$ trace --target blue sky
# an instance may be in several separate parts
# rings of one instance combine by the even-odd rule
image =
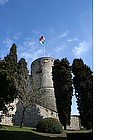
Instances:
[[[74,58],[82,58],[87,65],[93,69],[92,55],[93,51],[92,42],[92,0],[40,0],[42,1],[36,0],[0,0],[0,59],[7,55],[12,44],[14,43],[17,45],[18,59],[25,58],[28,64],[28,68],[30,71],[30,65],[32,61],[40,57],[46,56],[53,57],[59,59],[65,58],[66,56],[71,64]],[[39,38],[41,35],[45,36],[45,46],[44,46],[39,43]],[[72,114],[77,114],[75,99],[73,99]],[[45,47],[45,55],[44,52],[44,48]]]

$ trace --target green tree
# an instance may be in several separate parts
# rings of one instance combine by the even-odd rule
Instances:
[[[52,70],[53,80],[55,94],[56,102],[58,113],[59,119],[61,123],[64,127],[65,131],[66,130],[66,126],[70,124],[71,107],[72,101],[71,103],[73,90],[72,83],[72,81],[71,68],[67,59],[68,58],[64,58],[60,60],[58,59],[57,58],[54,62],[54,65]]]
[[[77,99],[77,104],[80,116],[81,122],[81,123],[86,129],[90,129],[92,128],[93,118],[93,77],[91,69],[85,64],[84,63],[82,59],[75,59],[73,60],[72,69],[72,73],[74,74],[73,81],[74,86],[75,90],[75,94]]]
[[[20,102],[22,105],[22,115],[20,125],[21,128],[23,125],[25,116],[25,112],[28,106],[29,106],[29,102],[27,102],[29,97],[28,98],[29,88],[29,76],[27,66],[27,64],[24,58],[21,58],[18,63],[17,80],[18,94],[18,98]]]
[[[3,110],[5,112],[9,111],[7,110],[7,106],[6,105],[12,102],[13,102],[13,101],[16,96],[16,89],[13,85],[14,80],[12,76],[8,73],[7,69],[9,65],[10,64],[4,61],[5,60],[0,60],[0,110]]]
[[[13,83],[15,87],[16,85],[17,71],[17,48],[16,44],[13,43],[12,48],[11,46],[9,55],[6,55],[8,56],[4,58],[5,62],[9,63],[8,68],[9,69],[7,69],[9,74],[13,77],[15,82]]]
[[[14,98],[16,98],[17,91],[16,88],[16,80],[17,64],[17,57],[16,46],[14,43],[10,49],[10,51],[9,55],[2,60],[0,60],[0,110],[7,111],[7,107],[6,104],[13,102]]]
[[[17,78],[17,83],[18,91],[17,96],[22,106],[22,111],[20,124],[20,128],[22,128],[24,124],[24,120],[26,116],[25,116],[27,108],[30,106],[35,105],[33,104],[39,103],[41,102],[39,97],[41,97],[41,92],[39,91],[35,91],[34,84],[33,84],[30,76],[29,75],[27,67],[27,64],[24,58],[21,58],[18,63]]]

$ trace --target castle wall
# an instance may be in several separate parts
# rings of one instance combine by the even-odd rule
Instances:
[[[3,114],[3,111],[0,112],[1,120],[1,124],[6,125],[13,125],[13,120],[12,122],[13,116],[14,116],[17,109],[16,103],[17,104],[18,103],[18,99],[16,99],[13,101],[14,102],[7,105],[9,112],[8,110],[8,114]]]
[[[24,126],[35,127],[36,127],[37,124],[39,120],[43,119],[41,118],[46,118],[50,117],[55,118],[59,120],[58,113],[54,111],[43,107],[39,105],[31,105],[33,106],[29,106],[26,111],[25,114]],[[2,114],[2,111],[1,113],[2,117],[2,121],[1,124],[6,125],[15,125],[19,126],[20,124],[21,119],[22,115],[22,109],[23,109],[21,104],[18,100],[17,98],[13,103],[12,103],[9,105],[14,107],[14,110],[9,110],[8,114]]]
[[[80,120],[79,115],[71,115],[70,121],[70,125],[67,126],[67,129],[70,130],[80,130],[81,126],[81,124]]]
[[[25,126],[33,127],[35,128],[39,120],[43,119],[41,118],[46,118],[50,117],[55,118],[59,120],[58,113],[54,111],[43,107],[39,105],[35,105],[28,107],[25,113],[24,127]],[[22,115],[22,106],[20,102],[19,102],[17,98],[13,103],[12,103],[9,105],[13,107],[13,110],[9,110],[9,113],[6,115],[2,114],[2,112],[1,111],[0,115],[2,115],[2,122],[0,124],[7,125],[15,125],[19,126],[20,124],[21,119]],[[71,115],[70,123],[71,124],[67,126],[68,131],[69,130],[80,130],[81,126],[80,123],[80,119],[78,115]]]
[[[46,118],[50,117],[55,118],[59,120],[58,115],[58,113],[53,111],[54,110],[47,109],[39,105],[33,105],[29,107],[28,107],[25,113],[25,115],[24,126],[35,127],[36,127],[37,124],[39,120],[43,119],[41,118]],[[20,111],[22,111],[22,107],[20,103],[18,103],[17,106],[17,110],[14,117],[13,118],[13,125],[18,125],[20,124],[22,112]]]

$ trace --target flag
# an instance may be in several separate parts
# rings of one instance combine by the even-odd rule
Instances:
[[[45,37],[43,36],[42,35],[39,39],[40,42],[43,46],[45,43]]]

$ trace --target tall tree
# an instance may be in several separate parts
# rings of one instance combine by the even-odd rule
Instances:
[[[18,68],[17,75],[18,73],[17,80],[18,94],[18,98],[20,102],[22,105],[22,116],[20,126],[21,128],[23,125],[25,116],[25,112],[28,106],[28,105],[27,101],[29,97],[27,96],[29,92],[29,77],[28,73],[27,64],[24,58],[21,58],[18,63]]]
[[[7,108],[6,104],[8,104],[12,102],[13,102],[13,101],[16,96],[16,89],[13,85],[14,80],[12,76],[8,73],[7,67],[9,66],[9,63],[8,63],[3,60],[1,60],[0,63],[0,110],[4,110],[2,111],[6,112],[8,111]]]
[[[56,102],[58,113],[59,119],[61,123],[64,127],[65,131],[66,130],[66,126],[70,124],[71,107],[72,101],[71,103],[73,90],[72,83],[72,81],[71,68],[69,63],[67,59],[68,58],[64,58],[60,60],[58,59],[57,58],[54,62],[54,65],[52,70],[53,80],[55,94]]]
[[[73,62],[72,67],[72,71],[74,75],[73,80],[74,87],[75,89],[75,93],[77,100],[77,104],[81,120],[81,124],[87,129],[91,129],[92,128],[93,118],[93,77],[91,69],[85,64],[84,63],[82,59],[74,59]]]
[[[13,43],[12,48],[11,46],[9,55],[6,55],[8,56],[4,58],[5,62],[8,62],[9,64],[8,69],[7,69],[9,74],[12,76],[13,76],[15,82],[13,83],[15,87],[16,85],[17,71],[17,48],[16,44]]]
[[[2,110],[6,111],[7,109],[7,107],[5,105],[11,102],[13,102],[14,98],[15,98],[17,93],[16,86],[16,81],[15,83],[16,79],[17,65],[17,57],[16,46],[14,43],[10,49],[10,51],[9,55],[2,60],[0,60],[0,110]]]
[[[24,120],[26,116],[25,116],[27,108],[30,106],[35,104],[41,102],[39,97],[41,97],[41,92],[39,91],[35,91],[34,84],[33,84],[30,76],[29,75],[27,67],[27,64],[24,58],[21,58],[18,63],[17,78],[17,83],[18,91],[17,96],[22,106],[22,111],[20,125],[20,127],[21,129],[24,124]]]

